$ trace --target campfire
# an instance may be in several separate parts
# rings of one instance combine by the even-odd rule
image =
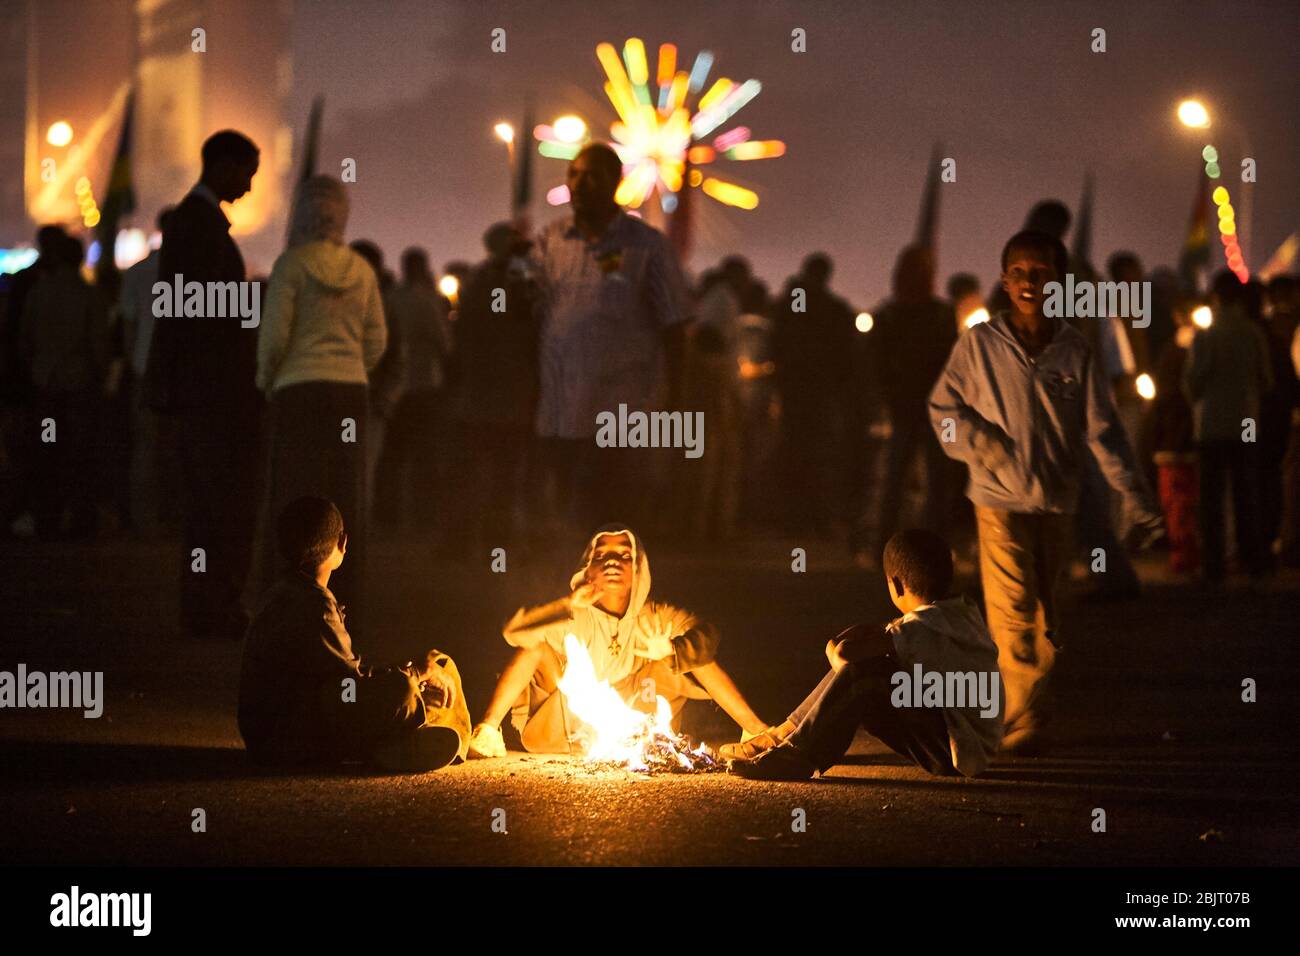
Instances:
[[[610,764],[641,773],[689,773],[722,770],[724,765],[704,742],[693,747],[688,739],[672,731],[670,706],[666,698],[656,695],[655,713],[646,713],[629,706],[607,681],[597,679],[590,655],[574,634],[565,637],[566,667],[558,682],[569,711],[577,718],[578,726],[570,732],[570,741],[584,756],[585,763]]]

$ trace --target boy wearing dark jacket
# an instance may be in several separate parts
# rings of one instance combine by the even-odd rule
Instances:
[[[343,562],[348,542],[341,515],[332,501],[306,496],[289,504],[278,518],[276,531],[280,554],[286,562],[285,572],[266,594],[248,632],[240,676],[238,723],[250,756],[259,762],[285,765],[369,760],[388,770],[418,772],[435,770],[465,755],[470,722],[456,666],[447,655],[431,650],[420,663],[387,668],[365,662],[354,653],[341,608],[328,588],[330,575]]]

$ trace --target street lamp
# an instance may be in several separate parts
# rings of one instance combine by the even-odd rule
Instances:
[[[508,156],[508,180],[510,196],[510,209],[513,215],[514,209],[514,183],[515,155],[514,148],[515,132],[513,126],[506,122],[499,122],[494,127],[494,132],[498,139],[506,144]]]
[[[1181,123],[1190,128],[1201,129],[1210,127],[1210,119],[1208,110],[1201,101],[1188,98],[1178,103],[1177,114]]]
[[[459,286],[459,279],[454,275],[450,274],[446,274],[439,279],[438,288],[441,293],[455,306],[458,300]]]
[[[56,147],[63,147],[68,145],[72,141],[73,135],[73,131],[71,126],[68,122],[60,120],[52,124],[47,131],[46,139],[49,144]]]
[[[556,119],[552,125],[552,129],[557,139],[565,143],[577,144],[583,141],[587,134],[587,125],[581,118],[575,115],[565,115]]]

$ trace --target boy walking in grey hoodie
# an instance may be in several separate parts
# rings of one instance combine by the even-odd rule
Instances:
[[[1003,283],[1012,307],[960,337],[929,396],[931,422],[945,453],[969,465],[968,496],[975,506],[987,619],[998,648],[1006,695],[1006,731],[1002,749],[1017,750],[1036,742],[1046,716],[1042,689],[1060,641],[1055,588],[1070,553],[1069,536],[1077,507],[1086,453],[1090,450],[1107,480],[1136,515],[1133,542],[1147,547],[1162,534],[1162,520],[1134,458],[1098,362],[1085,336],[1064,320],[1044,316],[1045,285],[1063,277],[1068,259],[1061,242],[1045,234],[1026,230],[1010,238],[1002,252]],[[1104,568],[1105,555],[1091,555],[1094,570]]]

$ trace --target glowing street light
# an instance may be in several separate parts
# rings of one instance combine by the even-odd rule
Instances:
[[[1150,401],[1154,399],[1156,394],[1156,390],[1154,382],[1151,376],[1146,373],[1142,373],[1137,377],[1136,384],[1136,389],[1138,394],[1142,399]]]
[[[1192,313],[1192,320],[1194,325],[1200,329],[1207,329],[1211,327],[1213,319],[1212,308],[1203,305],[1195,309]]]
[[[583,141],[587,134],[587,123],[576,115],[565,115],[556,119],[552,125],[552,129],[556,138],[565,143],[575,144]]]
[[[513,126],[506,122],[498,122],[494,127],[494,132],[497,138],[507,145],[508,181],[510,188],[510,204],[511,212],[514,212],[515,148],[514,147],[515,133]],[[454,294],[447,297],[454,302]]]
[[[874,326],[874,318],[869,312],[861,312],[856,316],[855,323],[855,328],[861,333],[867,333],[871,331]]]
[[[449,274],[445,274],[438,282],[439,291],[454,304],[456,303],[459,289],[459,280],[455,275]]]
[[[1202,129],[1210,127],[1210,118],[1207,107],[1197,99],[1185,99],[1178,104],[1177,111],[1178,118],[1182,124],[1190,128]]]
[[[47,132],[46,139],[49,144],[56,147],[65,147],[72,141],[73,135],[73,129],[69,123],[61,120],[54,123],[50,126]]]

